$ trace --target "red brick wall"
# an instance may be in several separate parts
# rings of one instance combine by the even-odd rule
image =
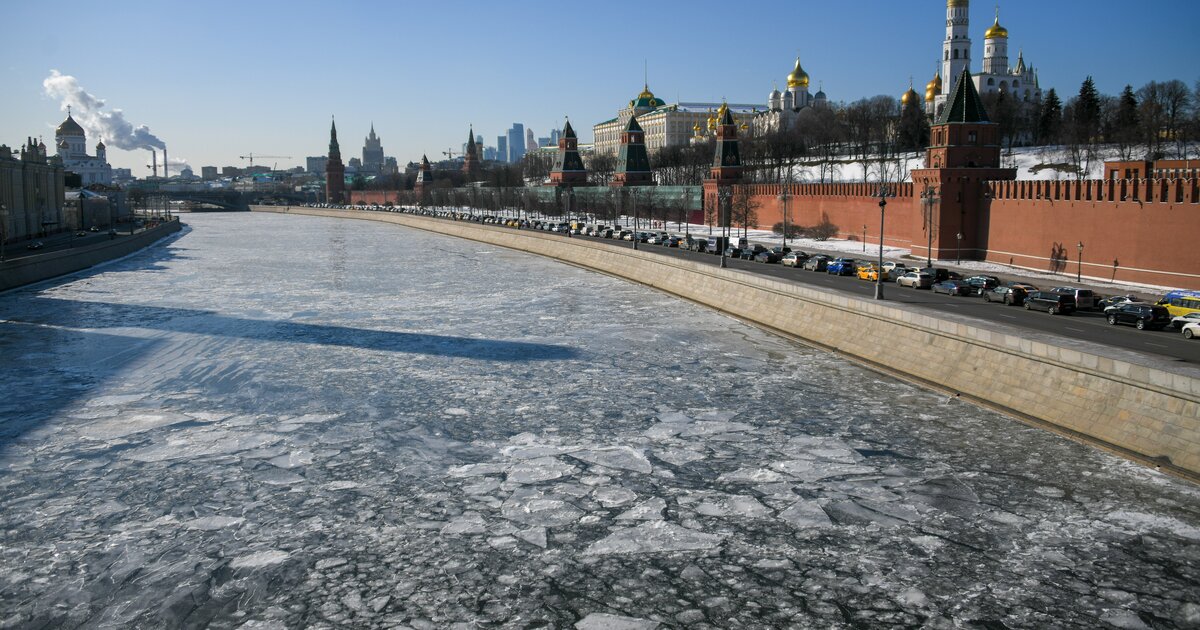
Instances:
[[[349,197],[348,204],[371,204],[384,205],[388,203],[398,204],[399,191],[375,190],[368,190],[366,191],[349,191],[346,193]]]
[[[824,216],[839,229],[837,238],[861,241],[863,237],[863,225],[867,226],[866,243],[878,245],[880,216],[877,193],[879,184],[852,183],[848,184],[788,184],[788,223],[811,226],[821,223]],[[913,187],[911,183],[892,185],[896,196],[887,200],[884,245],[907,248],[912,246],[911,226],[914,222],[914,216],[921,211],[913,202]],[[749,189],[757,203],[758,227],[768,229],[783,220],[783,203],[779,198],[785,185],[773,184],[751,184],[737,187]]]
[[[1056,269],[1073,279],[1079,268],[1078,242],[1083,242],[1082,276],[1120,280],[1187,289],[1200,289],[1200,190],[1194,180],[1094,181],[1081,182],[1007,182],[991,184],[986,260],[1042,270]]]

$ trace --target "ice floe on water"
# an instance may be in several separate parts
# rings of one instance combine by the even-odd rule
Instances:
[[[1050,434],[890,379],[643,287],[519,253],[496,249],[482,256],[471,243],[384,225],[257,214],[192,215],[193,231],[170,244],[69,281],[0,295],[0,589],[0,628],[73,627],[641,628],[906,627],[1196,627],[1200,622],[1200,496],[1195,487]]]

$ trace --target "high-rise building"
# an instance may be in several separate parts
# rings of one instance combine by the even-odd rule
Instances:
[[[384,151],[381,144],[381,140],[377,137],[372,122],[369,135],[365,139],[364,146],[362,150],[361,170],[366,172],[379,173],[382,169],[385,163]]]
[[[217,167],[213,166],[201,166],[201,176],[203,180],[213,180],[217,179],[218,175]]]
[[[555,128],[550,131],[550,135],[548,140],[548,144],[552,146],[557,146],[558,141],[562,133],[560,129]]]
[[[525,131],[524,127],[522,123],[514,123],[512,127],[507,133],[507,163],[519,163],[523,158],[526,152]]]
[[[495,159],[502,162],[509,162],[509,158],[507,146],[507,135],[502,135],[497,138],[496,156]]]
[[[531,151],[535,149],[539,146],[536,140],[534,132],[531,128],[526,128],[526,142],[525,146],[527,151]]]

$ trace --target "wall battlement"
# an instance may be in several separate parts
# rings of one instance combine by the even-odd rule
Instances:
[[[1200,204],[1200,179],[1184,178],[1164,178],[1160,179],[1114,179],[1074,181],[1070,180],[1056,181],[1024,180],[987,182],[987,190],[993,200],[1025,200],[1114,202],[1131,201],[1144,203]]]

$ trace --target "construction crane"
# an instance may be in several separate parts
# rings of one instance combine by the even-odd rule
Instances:
[[[264,158],[287,159],[292,159],[292,156],[263,155],[256,155],[251,152],[247,155],[239,156],[240,159],[249,160],[249,166],[253,168],[255,158]]]
[[[456,152],[449,148],[448,150],[441,152],[449,158],[452,159],[457,155],[465,155],[465,153],[460,152]]]

